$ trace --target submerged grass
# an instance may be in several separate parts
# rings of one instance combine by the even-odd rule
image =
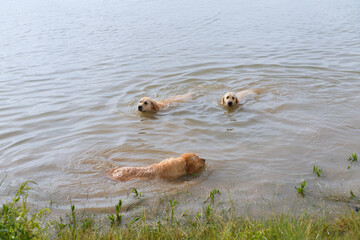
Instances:
[[[143,208],[140,214],[136,213],[125,222],[120,213],[124,210],[121,200],[115,207],[115,215],[108,215],[104,217],[105,221],[99,221],[92,217],[84,217],[77,213],[75,206],[71,204],[71,213],[58,221],[45,222],[43,215],[50,210],[44,209],[33,214],[26,205],[27,196],[26,192],[29,188],[26,181],[20,187],[12,201],[3,205],[1,209],[0,222],[0,239],[359,239],[360,233],[360,212],[348,211],[341,215],[331,216],[325,212],[319,215],[303,213],[299,215],[295,213],[275,214],[257,218],[241,215],[234,207],[226,208],[216,200],[215,195],[220,196],[220,192],[217,188],[210,192],[210,201],[205,200],[201,211],[190,213],[188,211],[181,213],[178,207],[182,204],[175,199],[168,200],[163,214],[153,214]]]
[[[318,168],[318,166],[314,165],[313,169],[313,173],[315,176],[320,177],[322,172],[322,169]]]
[[[353,163],[356,163],[358,159],[357,158],[357,154],[355,153],[353,153],[349,155],[348,160],[350,163],[350,165],[348,165],[347,169],[350,169]]]
[[[348,161],[352,163],[357,162],[357,154],[356,153],[353,153],[348,157]]]
[[[307,181],[303,180],[299,182],[299,187],[295,186],[295,188],[299,194],[300,194],[304,195],[304,191],[306,184],[306,182]]]

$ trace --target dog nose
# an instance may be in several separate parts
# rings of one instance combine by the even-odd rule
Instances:
[[[207,161],[204,159],[203,159],[202,158],[203,162]]]
[[[233,102],[228,102],[228,106],[232,106],[233,104]]]
[[[142,111],[142,106],[140,104],[138,107],[138,111]]]

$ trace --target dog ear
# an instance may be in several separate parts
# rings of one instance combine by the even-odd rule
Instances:
[[[193,163],[189,162],[186,163],[186,168],[185,169],[188,174],[193,174],[193,173],[195,169],[195,165]]]
[[[188,155],[189,154],[184,154],[183,157],[185,158],[185,162],[186,164],[185,169],[188,174],[193,174],[194,170],[195,170],[195,166],[192,156]]]
[[[223,96],[222,99],[221,104],[225,104],[225,96]]]
[[[236,96],[235,98],[235,103],[238,104],[239,102],[238,98]]]
[[[151,101],[151,106],[152,110],[156,111],[160,110],[159,109],[158,105],[151,100],[150,103]]]

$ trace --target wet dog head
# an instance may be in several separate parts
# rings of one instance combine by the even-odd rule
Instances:
[[[239,102],[239,101],[235,94],[231,92],[229,92],[225,94],[222,98],[221,104],[224,105],[231,107],[238,104]]]
[[[186,166],[185,169],[188,174],[198,173],[199,172],[205,168],[205,159],[201,158],[196,154],[192,153],[186,153],[181,156],[185,159]]]
[[[158,110],[159,110],[159,108],[155,101],[148,97],[143,97],[140,101],[138,105],[138,111],[143,112],[154,112]]]

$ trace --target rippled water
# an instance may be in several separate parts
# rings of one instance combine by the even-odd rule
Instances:
[[[15,186],[27,179],[36,180],[40,189],[37,201],[54,201],[59,208],[68,205],[70,199],[87,207],[111,207],[115,199],[126,198],[134,186],[150,199],[153,194],[187,190],[195,195],[218,187],[222,191],[231,190],[237,198],[251,199],[261,196],[271,198],[277,191],[281,198],[292,200],[295,196],[294,186],[303,178],[311,185],[335,186],[347,193],[350,189],[358,193],[360,177],[359,167],[355,163],[349,171],[347,157],[351,152],[360,152],[359,138],[360,134],[360,4],[357,0],[335,1],[288,1],[284,0],[234,1],[170,1],[166,0],[134,1],[16,1],[4,0],[0,7],[0,156],[1,175],[7,174],[6,183]],[[207,159],[208,167],[202,175],[173,182],[142,181],[118,182],[106,178],[106,171],[116,166],[146,166],[186,152],[194,152]],[[138,100],[145,95],[159,100],[188,92],[197,87],[196,100],[181,104],[152,115],[141,115],[136,110]],[[235,110],[228,110],[218,104],[226,91],[236,91],[258,87],[264,91],[257,98],[251,99]],[[318,180],[311,174],[314,164],[322,168],[324,177]]]

